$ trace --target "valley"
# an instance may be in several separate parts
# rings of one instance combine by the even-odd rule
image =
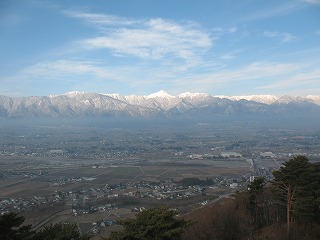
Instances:
[[[82,233],[107,235],[112,230],[117,228],[116,221],[134,215],[142,209],[147,209],[161,205],[167,205],[183,214],[200,207],[220,200],[235,192],[246,189],[248,183],[255,177],[273,178],[272,171],[278,169],[283,162],[296,155],[306,155],[311,161],[318,160],[320,156],[320,133],[311,129],[269,128],[245,127],[241,124],[235,125],[196,124],[187,128],[169,126],[121,129],[117,128],[102,128],[92,127],[84,128],[65,126],[21,127],[13,128],[6,126],[1,128],[0,156],[0,175],[1,179],[0,192],[0,213],[11,211],[18,212],[26,216],[27,222],[37,228],[50,223],[65,221],[79,223]]]

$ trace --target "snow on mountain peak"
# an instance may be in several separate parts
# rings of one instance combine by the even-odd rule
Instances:
[[[266,104],[271,104],[278,100],[279,98],[273,95],[258,95],[240,96],[226,96],[220,95],[222,96],[215,96],[219,98],[224,98],[229,99],[234,101],[245,100],[249,101],[253,101]]]
[[[293,96],[285,95],[281,97],[275,102],[278,103],[283,104],[287,104],[291,102],[293,102],[299,100],[300,100],[300,98],[296,96]]]
[[[55,98],[61,96],[66,96],[72,98],[78,96],[78,95],[86,93],[87,92],[73,91],[69,91],[71,92],[67,92],[63,94],[51,94],[47,96],[50,98]]]
[[[305,98],[314,102],[315,104],[320,105],[320,96],[313,95],[309,95],[305,97]]]
[[[210,97],[214,97],[222,99],[225,98],[234,101],[238,101],[243,100],[252,101],[269,105],[277,103],[278,104],[287,104],[291,102],[296,102],[307,101],[316,104],[320,106],[320,96],[313,95],[309,95],[304,97],[290,96],[287,95],[279,97],[272,95],[263,95],[231,96],[219,95],[213,96],[206,93],[199,93],[185,92],[175,96],[168,94],[166,91],[162,90],[151,94],[143,96],[135,95],[131,95],[127,96],[118,94],[119,93],[107,94],[102,93],[99,95],[107,96],[126,103],[133,105],[145,106],[152,107],[157,106],[163,109],[169,109],[180,104],[181,100],[189,102],[202,102],[210,99]],[[75,91],[71,91],[64,94],[58,95],[49,95],[49,98],[56,98],[60,96],[65,96],[71,99],[89,98],[96,97],[96,95],[92,93],[86,92]]]
[[[117,99],[119,99],[123,98],[123,96],[117,93],[108,94],[102,93],[99,94],[110,97]]]
[[[185,92],[178,95],[179,98],[191,98],[191,99],[195,98],[204,97],[208,97],[209,95],[205,93],[195,93]]]
[[[216,116],[223,114],[244,114],[249,113],[261,115],[262,114],[286,114],[300,114],[302,110],[304,114],[309,114],[313,116],[320,116],[320,96],[309,95],[304,97],[294,96],[287,96],[278,97],[271,95],[229,96],[214,96],[203,93],[192,93],[188,92],[182,93],[177,96],[173,96],[162,90],[147,96],[135,95],[126,96],[118,94],[101,94],[95,93],[74,91],[59,95],[49,95],[50,99],[46,97],[37,97],[15,98],[0,96],[0,118],[23,117],[63,117],[112,116],[116,118],[121,117],[158,117],[192,117],[209,115]],[[221,102],[218,98],[224,99]],[[257,102],[264,103],[259,105]],[[247,102],[243,100],[252,101]]]
[[[62,95],[65,95],[69,97],[73,97],[86,93],[86,92],[75,91],[72,91],[68,92]]]
[[[149,95],[145,97],[149,99],[152,98],[173,98],[175,97],[169,94],[165,91],[163,90],[161,90],[155,93],[149,94],[151,95]]]

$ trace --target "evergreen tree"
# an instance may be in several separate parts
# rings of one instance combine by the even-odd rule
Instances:
[[[62,223],[58,223],[47,226],[37,232],[31,230],[31,225],[21,226],[24,222],[24,217],[20,216],[13,212],[11,212],[0,216],[0,240],[72,240],[70,239],[77,240],[82,240],[89,239],[85,236],[81,236],[81,235],[76,224]]]
[[[304,156],[297,156],[284,164],[278,171],[274,171],[273,174],[275,178],[273,184],[280,190],[282,199],[286,203],[287,215],[287,237],[289,237],[290,231],[290,226],[294,216],[293,211],[296,211],[296,216],[298,213],[298,209],[301,209],[306,206],[306,199],[304,199],[306,191],[308,191],[306,183],[308,179],[308,170],[310,170],[310,165],[307,158]]]
[[[308,169],[302,175],[300,185],[301,183],[300,191],[298,191],[296,201],[294,214],[299,222],[308,222],[317,221],[317,217],[319,213],[320,197],[320,163],[314,163],[310,165]]]
[[[256,226],[258,228],[259,228],[264,225],[263,224],[263,219],[261,206],[263,201],[261,198],[263,193],[264,181],[265,181],[263,177],[260,177],[253,180],[248,186],[249,197],[248,200],[249,209],[252,221]]]
[[[69,240],[71,239],[76,240],[80,240],[84,239],[80,234],[80,233],[76,224],[62,223],[55,223],[57,224],[52,224],[45,227],[43,229],[36,233],[36,234],[32,240]]]
[[[108,240],[177,240],[181,239],[181,235],[184,229],[191,223],[187,221],[182,219],[175,218],[176,212],[171,210],[167,207],[160,207],[156,208],[147,210],[138,213],[134,219],[126,219],[119,222],[124,227],[124,231],[113,232]]]
[[[20,216],[13,212],[10,212],[0,216],[0,239],[13,240],[27,240],[32,239],[34,233],[31,229],[31,225],[23,226],[21,226],[25,220],[24,217]]]
[[[262,193],[264,185],[264,183],[265,179],[262,177],[260,177],[253,180],[248,186],[248,190],[250,194],[250,199],[251,197],[252,201],[256,201],[257,196]]]

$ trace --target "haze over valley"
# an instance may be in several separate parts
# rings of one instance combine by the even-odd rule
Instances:
[[[282,163],[295,156],[303,155],[308,157],[312,163],[320,160],[320,134],[319,129],[307,125],[303,127],[289,124],[283,127],[240,121],[225,121],[201,123],[175,124],[164,122],[146,122],[135,125],[125,121],[130,126],[115,124],[105,124],[100,127],[91,125],[63,125],[49,124],[37,126],[30,124],[13,125],[2,122],[0,129],[0,149],[1,179],[0,210],[2,214],[13,211],[26,216],[26,223],[32,224],[36,230],[47,224],[65,221],[78,224],[82,234],[108,236],[112,230],[118,229],[117,220],[132,217],[142,209],[148,209],[165,204],[183,214],[189,213],[200,207],[224,201],[235,192],[244,190],[253,178],[262,177],[269,181],[273,179],[273,171],[279,169]]]

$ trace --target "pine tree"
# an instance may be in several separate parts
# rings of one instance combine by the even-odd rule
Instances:
[[[177,240],[181,239],[181,235],[184,229],[191,223],[187,221],[182,219],[175,218],[176,212],[171,210],[167,207],[160,207],[143,211],[137,214],[135,219],[126,219],[119,222],[124,227],[124,231],[113,232],[108,240]]]
[[[38,232],[35,235],[32,239],[33,240],[71,240],[69,239],[77,240],[81,240],[88,239],[84,236],[81,236],[81,235],[76,224],[64,223],[59,222],[61,223],[57,223],[46,226]]]
[[[298,209],[306,206],[303,197],[308,190],[306,183],[308,174],[308,170],[310,170],[310,165],[307,158],[304,156],[297,156],[284,164],[278,171],[274,171],[273,174],[275,178],[273,184],[277,186],[280,191],[284,201],[286,203],[287,215],[287,237],[289,238],[290,231],[290,227],[293,220],[294,214],[292,214],[295,210],[296,216],[298,213]]]
[[[26,240],[31,239],[34,233],[31,229],[31,225],[23,226],[21,226],[25,220],[24,217],[20,216],[13,212],[10,212],[0,216],[0,239],[13,240]]]

